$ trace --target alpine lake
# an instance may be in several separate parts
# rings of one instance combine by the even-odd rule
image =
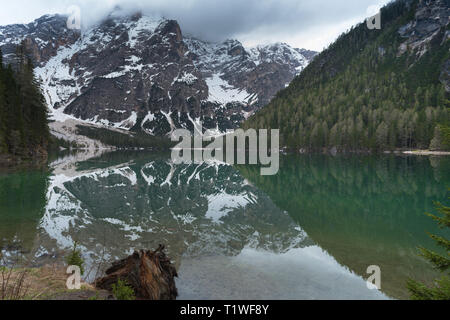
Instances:
[[[382,155],[376,156],[344,155],[334,156],[316,155],[281,155],[279,173],[274,176],[261,176],[258,166],[232,166],[216,162],[195,163],[175,165],[169,155],[143,152],[115,152],[100,154],[85,161],[83,155],[73,154],[59,157],[44,168],[0,172],[0,249],[6,264],[23,263],[36,267],[63,260],[76,241],[83,255],[87,270],[99,269],[140,249],[154,249],[164,244],[179,273],[177,284],[181,299],[270,299],[408,299],[406,281],[411,278],[429,283],[440,275],[417,253],[420,246],[440,251],[426,233],[449,236],[448,232],[439,228],[425,213],[434,213],[434,202],[448,203],[450,182],[450,157]],[[381,273],[381,290],[370,290],[367,285],[368,266],[379,266]]]

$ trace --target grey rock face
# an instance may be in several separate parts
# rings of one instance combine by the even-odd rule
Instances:
[[[79,31],[67,30],[67,17],[60,15],[46,15],[29,24],[19,24],[0,27],[0,46],[4,55],[5,63],[12,63],[12,57],[16,50],[17,45],[24,41],[32,55],[35,66],[43,65],[52,57],[56,55],[59,48],[65,46],[71,45],[77,41],[80,35]]]
[[[310,61],[316,53],[302,49],[294,49],[285,44],[276,44],[247,50],[237,40],[229,40],[221,44],[214,44],[183,36],[181,28],[176,21],[136,14],[131,16],[112,15],[100,24],[82,32],[67,30],[66,17],[57,15],[43,17],[28,25],[17,25],[0,27],[0,48],[7,54],[6,61],[11,62],[16,45],[23,41],[27,44],[36,65],[36,74],[42,81],[43,90],[52,115],[55,120],[64,120],[71,117],[87,122],[128,130],[140,130],[153,135],[167,135],[177,128],[185,128],[191,131],[202,122],[203,127],[221,132],[235,128],[250,115],[267,104],[279,89],[284,88]]]
[[[198,69],[201,71],[203,77],[207,79],[218,80],[217,75],[234,87],[240,90],[249,92],[249,96],[245,97],[249,103],[257,103],[258,108],[268,104],[275,94],[293,80],[293,78],[305,68],[311,60],[317,54],[306,50],[294,49],[286,44],[282,43],[258,47],[246,50],[240,42],[236,40],[228,40],[221,44],[208,43],[194,38],[186,38],[185,41],[190,51],[190,55]]]
[[[401,28],[400,27],[399,34],[407,40],[400,45],[399,52],[400,55],[404,53],[408,50],[416,50],[419,57],[428,51],[431,42],[437,37],[441,38],[440,41],[448,40],[449,34],[445,30],[450,21],[450,4],[448,0],[424,0],[419,3],[416,12],[414,20]]]
[[[421,57],[430,50],[431,46],[441,46],[450,39],[450,31],[447,29],[450,22],[450,0],[424,0],[419,3],[415,15],[415,19],[406,25],[399,29],[399,34],[406,40],[400,45],[399,52],[399,56],[408,52],[416,52],[417,58]],[[450,92],[450,60],[447,60],[442,66],[440,80],[444,85],[447,92]]]

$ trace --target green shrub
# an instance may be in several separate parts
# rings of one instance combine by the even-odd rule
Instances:
[[[136,299],[134,291],[131,287],[127,285],[126,281],[119,279],[117,283],[117,284],[112,285],[113,293],[117,300],[134,300]]]
[[[89,298],[88,300],[91,301],[96,301],[100,299],[99,295],[97,292],[96,295]]]
[[[67,255],[66,262],[69,266],[77,266],[80,268],[81,274],[82,276],[84,273],[84,266],[83,268],[84,261],[81,255],[81,251],[78,250],[77,247],[78,244],[75,241],[72,251],[68,257]]]

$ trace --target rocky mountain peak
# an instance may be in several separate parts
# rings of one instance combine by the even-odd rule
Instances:
[[[16,51],[16,46],[25,40],[27,48],[32,55],[33,61],[36,65],[43,65],[52,57],[56,55],[60,47],[70,45],[76,42],[80,35],[79,31],[67,29],[67,16],[55,14],[57,15],[46,15],[28,24],[17,24],[0,27],[0,44],[6,64],[12,62],[10,59]]]
[[[54,120],[74,119],[89,123],[127,130],[141,130],[152,135],[168,135],[176,128],[185,128],[192,131],[202,121],[205,127],[220,132],[236,127],[250,115],[266,105],[279,89],[283,88],[313,59],[286,44],[276,44],[249,49],[237,40],[228,40],[222,43],[212,43],[184,35],[177,21],[154,16],[148,16],[141,13],[125,14],[118,8],[99,24],[79,32],[67,29],[65,15],[45,16],[28,25],[17,25],[0,27],[0,47],[7,56],[13,56],[16,45],[25,40],[36,64],[36,74],[42,81],[44,94]]]

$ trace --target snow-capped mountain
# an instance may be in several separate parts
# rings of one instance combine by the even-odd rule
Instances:
[[[258,103],[260,107],[266,105],[277,92],[282,89],[299,73],[307,66],[310,60],[303,55],[304,50],[294,49],[285,43],[280,43],[247,49],[237,40],[229,40],[219,44],[210,43],[193,38],[186,37],[185,41],[195,65],[206,81],[209,89],[209,101],[223,104],[237,101],[249,104]]]
[[[81,32],[66,29],[66,16],[58,15],[45,16],[27,25],[13,25],[0,28],[0,46],[8,63],[13,59],[16,45],[24,40],[36,65],[36,74],[42,81],[43,91],[53,118],[59,121],[73,118],[86,122],[128,130],[141,130],[153,135],[167,135],[176,128],[186,128],[192,131],[197,123],[202,121],[205,128],[216,129],[222,132],[237,126],[250,115],[267,104],[277,91],[285,87],[314,58],[314,52],[292,48],[284,43],[246,49],[239,41],[229,40],[221,44],[210,43],[183,36],[181,28],[176,21],[138,14],[123,17],[120,13],[114,13],[101,23]]]

